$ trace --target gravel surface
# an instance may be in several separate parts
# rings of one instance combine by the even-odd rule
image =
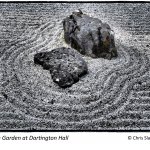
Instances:
[[[150,130],[150,39],[150,3],[61,3],[0,3],[0,92],[0,130],[77,130],[140,130]],[[36,66],[33,61],[34,53],[48,51],[62,46],[69,47],[65,43],[63,37],[62,19],[69,15],[76,9],[80,9],[89,15],[100,19],[104,22],[108,23],[115,32],[116,44],[118,53],[118,57],[111,60],[107,60],[102,58],[94,59],[87,57],[82,57],[87,61],[89,73],[78,82],[71,87],[63,89],[56,85],[52,80],[48,70],[43,70],[41,66]]]

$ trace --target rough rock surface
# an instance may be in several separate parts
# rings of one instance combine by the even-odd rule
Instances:
[[[113,32],[108,24],[100,22],[102,21],[96,18],[93,18],[85,14],[84,15],[80,9],[79,12],[73,12],[72,15],[71,15],[63,20],[64,36],[66,42],[72,46],[70,47],[72,47],[78,50],[81,54],[86,55],[92,57],[102,57],[107,59],[111,59],[113,57],[117,57],[117,51],[115,47],[115,44]]]
[[[49,52],[42,52],[35,54],[34,59],[34,63],[42,65],[44,69],[50,70],[51,75],[54,82],[56,83],[61,87],[68,87],[77,82],[82,75],[86,74],[88,70],[87,65],[86,63],[78,52],[73,49],[69,48],[62,47],[53,50]]]

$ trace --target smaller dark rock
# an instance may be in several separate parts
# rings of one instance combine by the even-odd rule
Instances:
[[[51,76],[54,82],[58,84],[61,87],[70,87],[70,86],[78,81],[79,81],[79,77],[80,77],[88,72],[87,64],[86,63],[79,53],[73,49],[69,48],[61,47],[63,48],[58,48],[48,52],[42,52],[35,54],[34,59],[34,63],[43,66],[44,69],[49,70],[50,70]]]

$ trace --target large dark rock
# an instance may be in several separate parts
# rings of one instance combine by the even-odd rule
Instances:
[[[72,46],[70,47],[72,47],[78,50],[81,54],[86,55],[92,57],[102,57],[107,59],[111,59],[113,57],[117,57],[117,51],[115,47],[115,43],[114,39],[113,32],[108,24],[100,22],[102,21],[96,18],[93,18],[87,15],[82,13],[80,9],[79,12],[73,12],[72,15],[71,15],[63,20],[64,36],[66,42]]]
[[[56,83],[61,87],[68,87],[77,82],[78,80],[79,82],[79,77],[80,77],[88,72],[87,64],[86,63],[81,56],[76,50],[70,48],[66,48],[62,47],[63,48],[58,48],[48,52],[42,52],[35,54],[34,59],[34,63],[42,65],[44,69],[50,70],[51,75],[54,82]]]

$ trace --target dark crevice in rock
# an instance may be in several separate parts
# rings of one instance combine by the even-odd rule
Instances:
[[[5,99],[8,99],[8,95],[4,92],[0,93],[3,95]]]

